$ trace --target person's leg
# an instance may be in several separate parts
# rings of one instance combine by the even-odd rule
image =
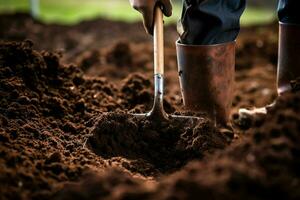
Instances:
[[[177,49],[177,53],[180,83],[185,107],[190,110],[206,112],[211,119],[219,124],[226,124],[229,120],[231,105],[233,94],[234,73],[235,59],[235,40],[239,32],[240,26],[240,17],[245,7],[245,0],[184,0],[182,16],[178,26],[178,30],[180,37],[176,44]]]
[[[300,24],[300,15],[299,10],[300,2],[297,0],[279,0],[278,5],[278,16],[279,22],[289,24]]]
[[[300,50],[300,15],[299,8],[300,4],[299,0],[280,0],[278,4],[279,31],[279,42],[278,61],[277,82],[277,86],[278,96],[285,92],[291,90],[290,81],[300,76],[300,58],[299,54]]]
[[[286,92],[290,91],[292,88],[290,82],[296,78],[300,77],[300,58],[299,54],[300,50],[300,14],[299,10],[300,2],[299,0],[279,0],[278,5],[279,33],[278,59],[277,74],[277,92],[279,96]],[[272,108],[276,103],[276,99],[273,103],[264,107],[258,108],[252,110],[244,109],[239,109],[239,114],[240,118],[251,118],[258,114],[266,114],[270,108]]]
[[[178,31],[180,35],[181,43],[185,44],[194,45],[207,45],[224,43],[234,41],[239,33],[240,27],[240,17],[243,12],[245,8],[246,0],[185,0],[183,3],[183,10],[181,19],[178,24]]]

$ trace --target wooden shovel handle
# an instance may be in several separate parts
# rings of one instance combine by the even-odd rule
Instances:
[[[164,73],[164,41],[163,18],[163,14],[161,8],[158,6],[157,5],[155,9],[154,22],[154,66],[154,74],[159,74],[163,75]]]

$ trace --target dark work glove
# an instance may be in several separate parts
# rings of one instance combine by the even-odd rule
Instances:
[[[171,0],[129,0],[132,7],[136,9],[138,11],[143,15],[143,20],[145,29],[147,33],[152,35],[153,34],[154,22],[154,16],[155,6],[158,5],[162,7],[162,11],[164,14],[164,15],[168,17],[172,15],[172,9]]]

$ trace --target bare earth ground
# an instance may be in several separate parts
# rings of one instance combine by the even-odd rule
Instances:
[[[204,117],[196,125],[182,124],[175,121],[164,124],[154,124],[147,120],[139,120],[131,116],[127,112],[145,112],[151,108],[152,100],[152,50],[151,39],[144,32],[141,24],[130,24],[101,20],[87,21],[72,27],[44,24],[34,21],[25,14],[0,16],[0,118],[0,199],[200,199],[299,199],[300,136],[299,115],[300,106],[299,81],[292,82],[293,91],[280,97],[277,104],[267,116],[261,116],[251,120],[237,120],[235,112],[240,107],[262,106],[272,102],[276,98],[275,85],[275,77],[277,54],[277,25],[243,28],[237,42],[236,89],[232,112],[233,130],[214,127],[203,113],[193,113]],[[176,55],[174,42],[177,36],[174,26],[167,26],[166,31],[166,89],[165,108],[169,113],[182,112],[182,103],[177,76]]]

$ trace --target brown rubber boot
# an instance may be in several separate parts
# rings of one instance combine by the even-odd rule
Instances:
[[[277,88],[278,96],[285,92],[291,90],[291,86],[290,82],[300,76],[300,25],[292,25],[288,24],[280,23],[279,34],[279,50],[278,55],[279,55],[278,59],[277,78]]]
[[[205,112],[216,124],[225,125],[229,122],[233,95],[234,85],[235,61],[235,42],[231,42],[222,44],[210,45],[189,45],[181,44],[178,40],[176,44],[180,84],[184,105],[187,110]]]
[[[300,53],[299,55],[300,49],[300,25],[296,25],[281,23],[279,23],[279,42],[278,55],[277,78],[277,90],[278,96],[282,95],[283,93],[292,90],[290,82],[300,76]],[[240,117],[246,117],[246,115],[266,114],[269,108],[276,104],[276,100],[275,102],[262,108],[258,108],[251,110],[244,109],[240,109],[239,112]]]

